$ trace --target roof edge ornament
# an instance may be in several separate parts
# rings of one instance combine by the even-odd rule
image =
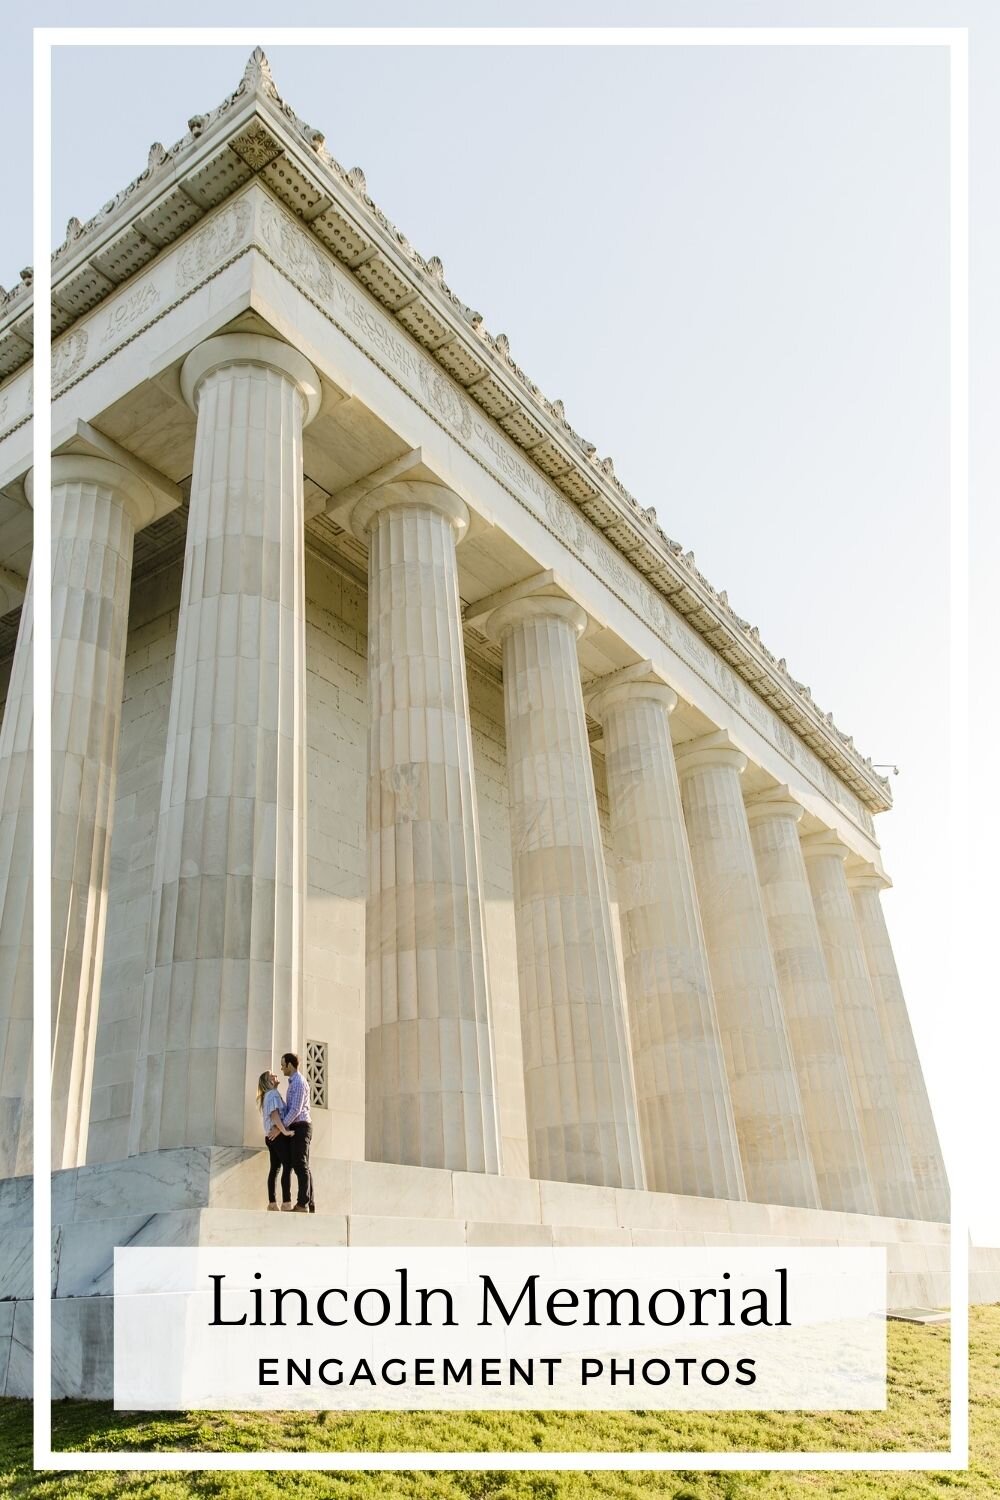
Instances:
[[[205,123],[209,123],[238,99],[249,94],[254,94],[273,102],[311,148],[342,175],[342,170],[324,150],[325,138],[323,132],[307,124],[295,112],[281,97],[275,84],[269,61],[263,49],[258,45],[252,51],[245,67],[242,79],[234,94],[209,116],[205,118]]]
[[[269,62],[261,46],[256,46],[252,51],[245,67],[239,93],[257,92],[275,100],[279,98]]]
[[[191,117],[188,133],[167,150],[157,141],[150,147],[145,170],[86,223],[71,218],[65,242],[52,253],[54,274],[63,258],[78,253],[80,242],[103,230],[140,185],[184,159],[199,139],[240,101],[258,99],[267,104],[265,113],[277,114],[314,153],[319,161],[353,192],[378,229],[477,338],[484,354],[545,414],[592,472],[594,485],[631,517],[640,533],[688,580],[697,600],[694,613],[707,618],[714,628],[721,623],[751,649],[752,674],[736,669],[753,687],[761,681],[759,667],[764,664],[779,680],[783,690],[799,702],[805,716],[863,775],[869,786],[880,790],[886,806],[891,804],[890,784],[817,703],[808,685],[793,678],[784,657],[778,658],[764,644],[758,627],[736,613],[725,590],[717,590],[696,565],[694,553],[669,536],[659,522],[655,507],[643,508],[619,478],[611,456],[601,457],[596,446],[573,429],[561,400],[549,401],[514,359],[507,334],[489,332],[482,314],[463,302],[448,285],[440,256],[422,257],[373,200],[362,168],[346,171],[327,150],[323,134],[303,121],[278,94],[266,54],[260,46],[253,48],[236,91],[209,113]],[[12,289],[0,289],[0,313],[12,321],[31,298],[33,273],[27,266]],[[842,766],[823,757],[844,783],[865,800]],[[800,735],[809,728],[780,710],[778,715]]]

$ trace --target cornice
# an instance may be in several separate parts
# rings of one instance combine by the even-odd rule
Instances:
[[[695,557],[663,531],[653,507],[643,508],[616,478],[613,462],[570,426],[561,400],[549,400],[514,361],[506,335],[489,333],[480,315],[449,289],[439,257],[422,257],[371,198],[361,168],[345,170],[326,149],[323,134],[308,125],[280,98],[263,51],[256,48],[234,93],[208,114],[192,116],[187,133],[168,150],[154,142],[144,171],[85,223],[71,218],[63,244],[52,254],[54,339],[245,184],[257,177],[296,216],[550,480],[609,540],[872,813],[891,807],[890,786],[812,698],[812,694],[763,643],[758,629],[734,611],[725,591],[716,591],[696,566]],[[15,288],[0,295],[0,381],[31,360],[32,271],[28,268]]]

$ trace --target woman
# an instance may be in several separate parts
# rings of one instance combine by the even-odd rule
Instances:
[[[257,1088],[257,1105],[261,1112],[266,1144],[269,1152],[269,1170],[267,1182],[268,1198],[267,1211],[278,1211],[275,1193],[277,1175],[281,1172],[282,1210],[291,1212],[291,1163],[289,1145],[293,1134],[283,1124],[283,1101],[278,1090],[278,1078],[273,1072],[265,1071],[259,1077]]]

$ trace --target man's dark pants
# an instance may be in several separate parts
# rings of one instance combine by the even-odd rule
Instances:
[[[297,1206],[305,1206],[312,1207],[314,1202],[312,1176],[309,1164],[309,1156],[312,1131],[311,1123],[299,1121],[291,1126],[292,1138],[289,1144],[291,1165],[296,1177],[297,1185]]]

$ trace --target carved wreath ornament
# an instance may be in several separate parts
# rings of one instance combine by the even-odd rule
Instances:
[[[472,420],[469,406],[456,392],[447,379],[426,362],[421,360],[419,371],[420,384],[424,396],[444,420],[457,431],[462,438],[469,439],[472,435]]]
[[[84,328],[73,331],[54,348],[52,356],[52,385],[55,389],[66,383],[78,370],[85,356],[88,345],[88,331]]]
[[[249,203],[243,197],[217,216],[201,231],[192,237],[183,248],[177,264],[177,283],[181,289],[200,279],[206,272],[229,254],[241,243],[250,227],[252,215]]]
[[[546,517],[555,534],[575,553],[582,554],[587,545],[587,531],[582,521],[570,505],[563,501],[553,491],[546,491],[545,502]]]

